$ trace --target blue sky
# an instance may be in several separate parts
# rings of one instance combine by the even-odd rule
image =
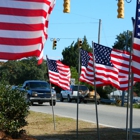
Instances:
[[[70,13],[63,13],[63,0],[56,0],[56,4],[50,16],[49,22],[48,33],[48,38],[45,44],[44,51],[44,59],[47,54],[48,58],[57,60],[63,58],[62,54],[61,54],[64,48],[68,47],[73,41],[76,42],[78,38],[82,38],[86,35],[88,42],[90,46],[92,41],[93,41],[97,43],[98,39],[99,19],[101,19],[100,43],[101,44],[110,47],[114,44],[116,36],[123,32],[128,30],[132,31],[133,29],[132,25],[131,16],[135,18],[136,4],[136,0],[132,0],[131,4],[125,1],[125,8],[124,19],[118,19],[117,16],[117,1],[115,0],[109,0],[105,1],[101,0],[71,0],[71,2]],[[56,50],[52,50],[52,43],[54,43],[50,40],[53,38],[60,39],[57,43],[57,48]]]

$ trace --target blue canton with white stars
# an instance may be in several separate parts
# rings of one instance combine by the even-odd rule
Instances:
[[[56,60],[52,60],[47,58],[49,70],[54,71],[52,72],[57,72],[58,73]]]
[[[90,60],[90,57],[87,51],[85,51],[82,49],[80,49],[81,59],[81,65],[85,67],[89,66],[88,65],[88,61]]]
[[[104,46],[103,46],[99,44],[94,43],[94,49],[95,63],[104,65],[113,67],[113,65],[111,61],[109,60],[111,60],[111,56],[110,56],[112,49],[108,47]]]
[[[136,13],[135,22],[135,26],[134,37],[138,38],[139,40],[140,38],[140,4],[139,0],[137,0],[137,4]]]

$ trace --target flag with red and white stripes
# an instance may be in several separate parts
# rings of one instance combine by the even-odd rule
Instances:
[[[133,46],[132,61],[132,71],[134,74],[138,74],[139,76],[139,77],[135,77],[136,82],[137,81],[140,81],[140,28],[139,29],[140,23],[140,19],[139,21],[140,13],[140,4],[139,0],[137,0],[136,11],[136,13],[134,25],[134,31]]]
[[[61,61],[57,60],[48,59],[47,57],[47,64],[48,68],[49,78],[50,83],[51,83],[59,87],[60,87],[65,90],[70,90],[70,80],[71,76],[70,67],[66,65],[64,65]]]
[[[91,53],[86,52],[86,51],[81,49],[81,62],[82,60],[81,68],[80,81],[86,82],[90,84],[94,85],[94,79],[96,82],[96,86],[100,86],[111,85],[118,89],[122,90],[126,90],[128,87],[128,82],[129,64],[129,59],[130,55],[126,52],[125,52],[107,47],[102,45],[96,44],[98,43],[93,43],[94,55],[94,61],[93,60],[93,54]],[[95,75],[95,79],[94,76],[94,74]],[[94,63],[92,62],[96,62]],[[94,69],[95,66],[95,70]],[[94,73],[95,71],[95,74]]]
[[[55,4],[55,0],[0,0],[0,59],[9,60],[13,60],[20,59],[25,57],[29,57],[33,56],[43,58],[40,55],[44,47],[45,42],[48,36],[47,31],[49,19],[50,14]]]

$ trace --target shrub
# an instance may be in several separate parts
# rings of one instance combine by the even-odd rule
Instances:
[[[134,106],[132,107],[136,108],[140,108],[140,104],[136,104],[138,103],[132,105]]]
[[[2,84],[0,84],[0,117],[0,129],[4,131],[8,134],[9,134],[14,138],[18,137],[18,133],[19,135],[21,131],[20,129],[25,126],[27,125],[27,124],[26,120],[25,120],[29,113],[29,105],[26,103],[25,98],[25,94],[24,92],[20,92],[18,89],[12,90],[10,86],[8,86],[8,87]]]

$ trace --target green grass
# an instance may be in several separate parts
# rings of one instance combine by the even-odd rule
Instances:
[[[28,126],[24,127],[24,128],[29,136],[30,135],[38,140],[77,140],[78,137],[78,140],[98,140],[98,134],[99,134],[100,140],[126,140],[126,131],[124,130],[112,128],[101,126],[99,126],[99,133],[97,131],[97,125],[92,123],[82,121],[78,121],[78,130],[77,127],[77,121],[74,119],[56,116],[54,117],[55,119],[55,121],[53,121],[53,116],[49,114],[39,113],[31,111],[28,117],[27,118],[28,124],[29,122]],[[133,140],[140,140],[140,134],[134,133],[133,134]]]

